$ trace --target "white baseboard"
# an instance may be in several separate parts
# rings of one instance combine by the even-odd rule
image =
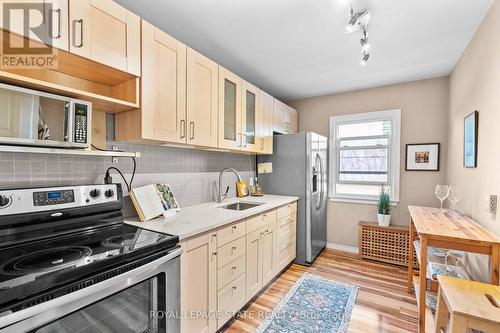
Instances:
[[[351,246],[340,244],[328,242],[327,241],[326,248],[331,249],[347,252],[357,254],[359,254],[359,249],[360,248]]]

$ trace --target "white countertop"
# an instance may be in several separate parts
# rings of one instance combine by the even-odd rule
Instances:
[[[272,195],[266,195],[259,197],[234,198],[228,199],[221,203],[212,202],[190,206],[183,208],[174,215],[166,218],[162,216],[146,222],[140,222],[139,218],[131,219],[125,219],[125,223],[158,232],[176,235],[182,240],[245,218],[297,201],[298,197]],[[260,203],[264,204],[241,211],[219,208],[238,201]]]

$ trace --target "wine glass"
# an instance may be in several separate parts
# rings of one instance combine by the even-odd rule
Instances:
[[[457,186],[450,186],[449,189],[448,200],[450,200],[450,201],[455,208],[454,213],[457,214],[458,214],[458,209],[456,209],[456,205],[461,198],[462,196]]]
[[[443,204],[444,200],[448,197],[450,188],[448,185],[437,185],[435,191],[435,196],[440,200],[441,204],[441,209],[443,208]]]

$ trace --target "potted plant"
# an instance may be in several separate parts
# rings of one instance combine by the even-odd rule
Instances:
[[[390,197],[389,193],[382,188],[379,197],[377,207],[377,220],[379,225],[382,226],[389,226],[390,224],[391,217],[390,210]]]

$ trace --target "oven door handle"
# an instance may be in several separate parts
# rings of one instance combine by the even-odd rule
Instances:
[[[85,307],[114,294],[166,271],[165,264],[181,255],[182,250],[179,248],[156,260],[117,276],[91,286],[37,305],[9,314],[0,317],[0,330],[4,333],[15,333],[28,331],[37,328]]]

